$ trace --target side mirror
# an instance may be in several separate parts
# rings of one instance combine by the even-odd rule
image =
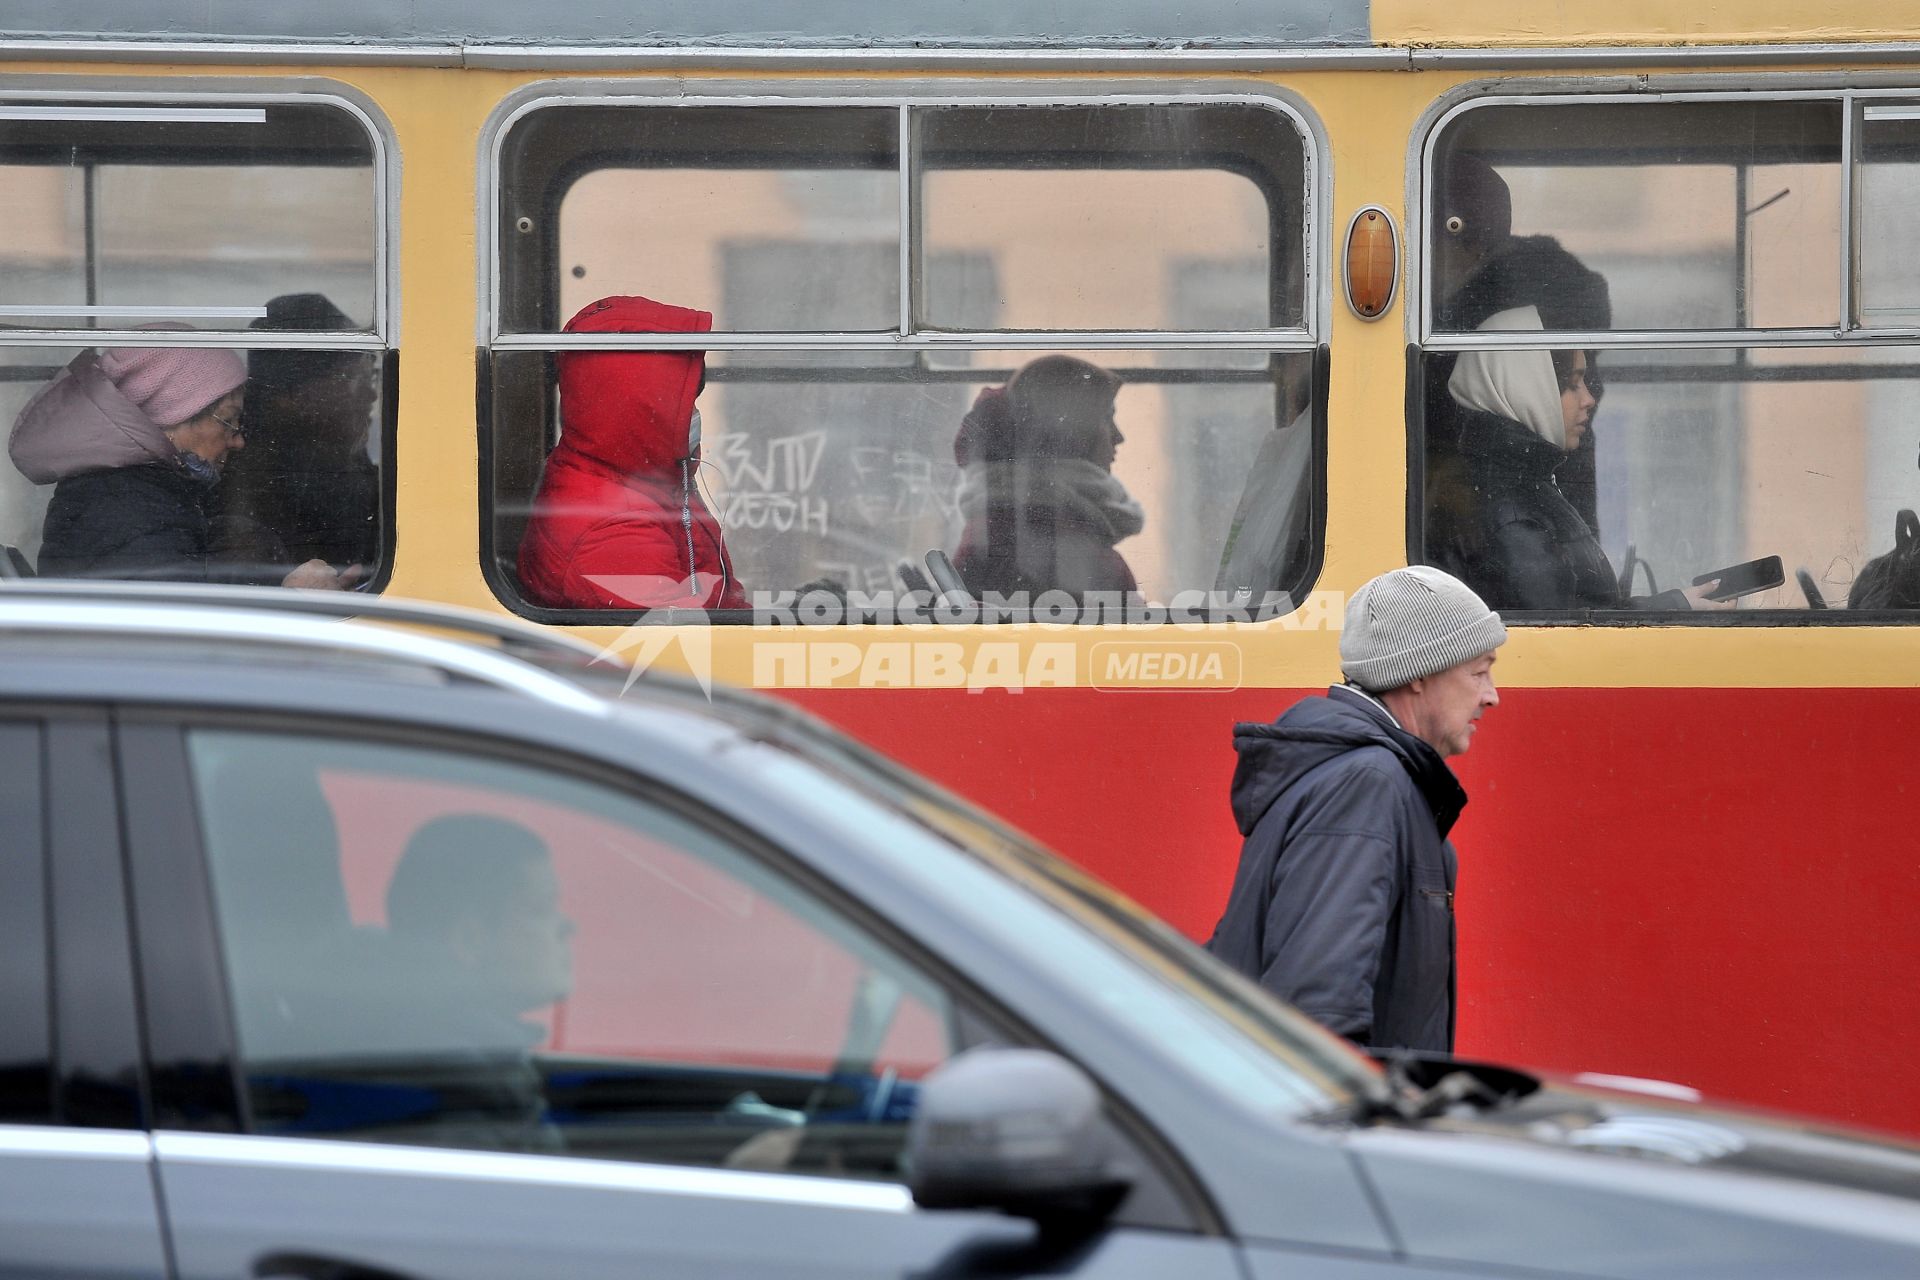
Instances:
[[[1120,1169],[1111,1130],[1103,1116],[1099,1091],[1081,1069],[1044,1050],[982,1047],[956,1056],[922,1080],[906,1146],[909,1186],[916,1204],[927,1209],[990,1209],[1048,1224],[1097,1223],[1109,1217],[1131,1188],[1131,1179]]]

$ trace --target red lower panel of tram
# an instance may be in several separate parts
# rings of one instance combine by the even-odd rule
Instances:
[[[1596,1071],[1677,1081],[1717,1097],[1920,1135],[1920,976],[1920,778],[1910,726],[1920,721],[1920,690],[1515,689],[1483,721],[1471,753],[1453,762],[1473,799],[1459,823],[1460,1053],[1560,1071]],[[1270,720],[1306,691],[1120,692],[1081,689],[967,693],[907,690],[793,691],[793,700],[1018,825],[1201,940],[1209,933],[1230,885],[1240,842],[1227,804],[1235,720]]]

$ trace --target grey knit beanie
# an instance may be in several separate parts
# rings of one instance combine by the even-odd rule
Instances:
[[[1427,566],[1413,566],[1384,573],[1363,585],[1349,601],[1339,648],[1343,673],[1354,684],[1371,692],[1387,691],[1494,650],[1508,638],[1503,622],[1470,587],[1443,571]]]

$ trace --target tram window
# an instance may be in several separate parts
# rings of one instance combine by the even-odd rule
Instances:
[[[1473,583],[1496,608],[1571,613],[1595,609],[1687,607],[1661,592],[1687,588],[1698,574],[1759,557],[1780,555],[1786,570],[1783,586],[1740,600],[1739,609],[1804,609],[1811,603],[1794,571],[1806,569],[1821,605],[1843,608],[1864,565],[1893,548],[1896,513],[1919,504],[1920,348],[1882,348],[1816,355],[1793,349],[1743,352],[1621,351],[1592,352],[1586,385],[1604,389],[1590,428],[1592,451],[1553,462],[1545,441],[1477,405],[1459,415],[1464,425],[1456,442],[1433,452],[1426,478],[1426,557]],[[1473,353],[1464,357],[1521,370],[1530,361],[1546,367],[1546,350]],[[1591,470],[1586,485],[1575,482],[1583,461]]]
[[[1858,193],[1860,226],[1857,321],[1864,326],[1920,327],[1920,259],[1912,250],[1920,235],[1920,105],[1891,104],[1866,106],[1861,141]]]
[[[348,330],[372,330],[374,323],[377,227],[373,144],[363,124],[337,107],[313,105],[126,107],[123,118],[71,104],[13,104],[0,135],[0,208],[10,232],[0,247],[0,323],[39,328],[119,327],[182,316],[206,327],[241,328],[273,295],[324,292],[349,317]],[[47,114],[22,120],[10,113],[32,109]],[[141,111],[164,113],[161,119],[142,119]]]
[[[694,605],[743,620],[751,606],[815,584],[898,599],[924,579],[928,552],[950,555],[971,590],[1021,602],[993,616],[1015,619],[1046,590],[1151,604],[1215,595],[1195,608],[1280,607],[1304,594],[1317,559],[1315,317],[1309,305],[1312,179],[1304,125],[1271,103],[905,101],[886,105],[669,105],[641,99],[547,104],[512,118],[498,144],[497,294],[486,461],[491,477],[490,570],[504,600],[543,611]],[[559,372],[585,353],[568,320],[600,300],[636,296],[710,314],[697,472],[713,523],[680,500],[697,470],[661,469],[645,500],[571,484],[579,454],[564,450],[571,412]],[[671,577],[685,593],[625,595],[580,584],[611,569],[623,578]],[[617,501],[592,530],[561,526],[543,513]],[[596,346],[626,332],[635,351],[657,327],[592,321]],[[653,557],[587,556],[582,545],[659,543]],[[1018,403],[1017,424],[961,429],[971,415],[1004,415]],[[1125,333],[1123,349],[1071,337]],[[690,429],[674,425],[673,459],[683,458]]]
[[[1308,566],[1313,540],[1311,354],[1248,358],[1245,353],[979,351],[926,357],[766,350],[707,355],[698,484],[723,533],[729,572],[763,613],[781,593],[824,578],[860,594],[898,601],[932,550],[949,554],[976,595],[992,591],[1004,599],[1058,589],[1081,601],[1094,591],[1119,596],[1128,577],[1149,601],[1241,589],[1241,602],[1298,586]],[[1026,383],[1043,388],[1050,373],[1113,380],[1112,411],[1121,442],[1090,438],[1090,450],[1110,449],[1111,463],[1054,450],[1054,438],[1032,428],[1035,450],[1022,452],[1020,428],[999,412],[1010,380],[1035,368]],[[544,354],[502,353],[495,358],[496,404],[544,374]],[[532,513],[496,496],[499,541]],[[496,434],[514,425],[497,417]]]
[[[1473,289],[1463,289],[1483,254],[1477,236],[1501,214],[1476,202],[1475,166],[1491,166],[1504,186],[1514,237],[1551,237],[1609,283],[1612,329],[1673,330],[1834,326],[1839,318],[1841,107],[1833,101],[1620,103],[1489,106],[1464,113],[1436,144],[1432,164],[1435,188],[1457,180],[1465,205],[1435,211],[1431,290],[1435,328],[1445,331],[1473,330],[1485,317],[1485,273]],[[1542,317],[1549,329],[1581,327],[1550,307]],[[1552,288],[1552,281],[1514,281],[1503,289]],[[1458,232],[1446,228],[1449,217],[1462,220]]]
[[[560,258],[566,265],[560,287],[560,314],[570,316],[598,297],[625,294],[687,295],[675,277],[697,280],[723,275],[731,286],[719,297],[715,326],[736,332],[787,329],[797,310],[812,326],[839,331],[878,331],[896,327],[899,271],[898,190],[890,172],[777,170],[717,173],[695,170],[637,170],[621,168],[590,173],[571,189],[559,209]],[[786,254],[752,259],[749,252],[763,243],[764,213],[772,209],[788,210],[794,216],[793,234],[777,241]],[[833,225],[835,236],[820,241],[809,232],[808,222]],[[631,253],[634,243],[657,247],[642,257]]]
[[[1246,111],[1214,107],[1143,105],[1073,108],[945,107],[920,113],[925,242],[930,250],[989,254],[999,267],[991,278],[923,281],[925,323],[939,329],[1062,330],[1260,329],[1304,325],[1302,253],[1286,249],[1300,244],[1305,158],[1300,136]],[[1201,323],[1178,307],[1173,291],[1178,260],[1200,243],[1237,264],[1259,287],[1235,291],[1232,308]],[[1222,158],[1229,141],[1237,153]]]
[[[280,583],[300,563],[318,558],[349,579],[374,576],[383,558],[380,453],[390,406],[390,361],[384,351],[382,180],[376,142],[361,114],[324,100],[246,102],[225,96],[156,102],[9,101],[0,130],[0,204],[10,232],[0,251],[0,424],[21,423],[0,466],[0,537],[11,567],[50,575]],[[344,585],[311,568],[295,585]]]
[[[898,324],[900,217],[897,112],[883,108],[680,107],[661,111],[584,104],[536,112],[507,135],[500,200],[505,288],[501,300],[501,328],[507,332],[553,331],[594,298],[626,294],[699,300],[722,332],[761,332],[796,328],[846,332],[893,330]],[[736,246],[773,239],[795,247],[794,272],[762,274],[719,296],[711,285],[729,266],[737,270]]]
[[[1842,223],[1843,186],[1857,194],[1858,316],[1868,326],[1913,323],[1913,271],[1892,261],[1904,226],[1910,129],[1900,108],[1877,117],[1868,103],[1857,169],[1843,163],[1840,100],[1489,105],[1464,112],[1433,144],[1428,201],[1431,348],[1418,360],[1417,431],[1423,441],[1423,518],[1412,554],[1458,573],[1500,610],[1576,616],[1616,610],[1619,620],[1708,609],[1898,608],[1899,601],[1856,587],[1869,563],[1893,549],[1898,513],[1920,506],[1920,349],[1842,325],[1841,282],[1853,242]],[[1694,579],[1741,562],[1778,554],[1787,572],[1783,585],[1727,604],[1706,599]],[[1719,329],[1711,347],[1682,348],[1661,335]],[[1587,350],[1552,341],[1553,331],[1587,333]]]

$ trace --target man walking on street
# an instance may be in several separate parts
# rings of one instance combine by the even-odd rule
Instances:
[[[1466,752],[1481,714],[1499,703],[1492,676],[1494,652],[1507,638],[1502,622],[1469,587],[1439,569],[1418,565],[1385,573],[1362,586],[1349,603],[1339,649],[1346,683],[1293,705],[1272,725],[1240,724],[1234,729],[1239,761],[1231,789],[1235,816],[1245,841],[1231,896],[1208,949],[1320,1023],[1362,1045],[1451,1052],[1454,1033],[1454,852],[1446,837],[1467,799],[1444,758]]]

